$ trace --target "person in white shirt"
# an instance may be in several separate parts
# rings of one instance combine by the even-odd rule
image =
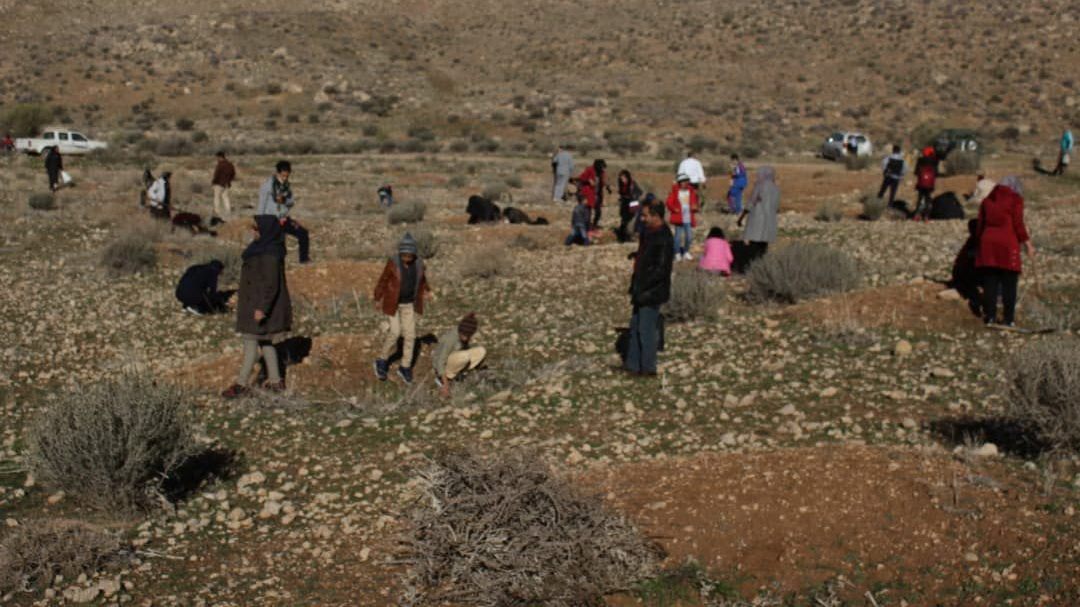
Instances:
[[[685,159],[681,161],[676,172],[679,175],[686,175],[690,180],[690,184],[697,192],[700,203],[704,206],[704,189],[706,181],[705,173],[702,164],[694,155],[693,151],[688,151]]]

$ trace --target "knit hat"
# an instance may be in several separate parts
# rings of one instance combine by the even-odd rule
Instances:
[[[459,321],[458,330],[459,334],[469,337],[475,334],[478,328],[478,322],[475,313],[471,312],[464,317]]]
[[[418,255],[418,249],[417,242],[410,233],[406,232],[399,243],[398,248],[399,254],[407,254]]]

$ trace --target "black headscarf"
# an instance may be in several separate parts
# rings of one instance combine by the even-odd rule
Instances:
[[[285,258],[286,252],[283,228],[278,218],[273,215],[258,215],[254,217],[258,231],[258,237],[246,247],[242,255],[244,260],[259,255],[273,255],[281,259]]]

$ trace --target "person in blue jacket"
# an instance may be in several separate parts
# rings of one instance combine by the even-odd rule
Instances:
[[[728,199],[729,211],[734,214],[738,215],[742,213],[742,198],[743,192],[748,183],[746,167],[741,161],[738,154],[732,154],[731,157],[732,164],[731,183],[728,193]]]

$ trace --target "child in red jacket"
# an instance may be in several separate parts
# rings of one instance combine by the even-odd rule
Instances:
[[[689,177],[684,174],[678,174],[676,182],[673,186],[666,201],[666,205],[670,219],[670,223],[674,228],[674,244],[675,260],[693,260],[690,250],[693,238],[693,229],[696,225],[697,214],[700,208],[697,192],[691,185]]]

